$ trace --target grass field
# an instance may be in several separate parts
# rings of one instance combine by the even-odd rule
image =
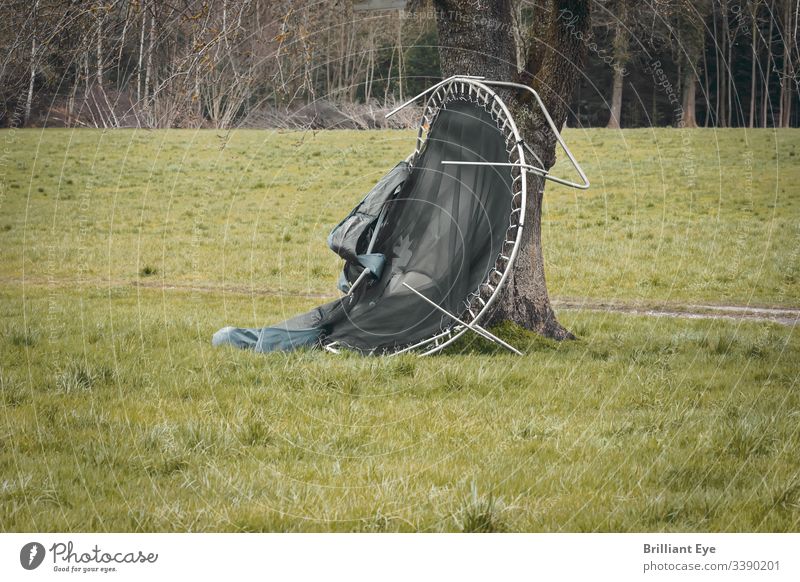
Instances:
[[[800,523],[800,344],[794,326],[738,321],[687,320],[565,310],[558,317],[581,339],[559,345],[510,328],[498,331],[527,352],[518,359],[471,340],[435,358],[369,358],[308,353],[262,355],[210,348],[210,334],[225,324],[259,326],[284,319],[334,296],[339,261],[325,246],[326,233],[414,143],[410,132],[324,132],[318,133],[46,130],[0,132],[0,388],[0,530],[5,531],[83,530],[190,531],[798,531]],[[552,296],[596,301],[800,306],[800,131],[681,130],[568,131],[566,136],[594,184],[588,193],[548,187],[543,223],[547,275]]]

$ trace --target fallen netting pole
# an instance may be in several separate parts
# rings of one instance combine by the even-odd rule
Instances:
[[[371,271],[369,268],[365,268],[355,281],[353,283],[344,297],[348,297],[352,295],[355,290],[365,277],[371,273]]]

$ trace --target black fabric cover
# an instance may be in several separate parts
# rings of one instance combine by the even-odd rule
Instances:
[[[370,252],[369,244],[387,200],[398,191],[409,176],[409,164],[403,160],[385,176],[378,183],[365,197],[330,233],[327,241],[330,248],[346,261],[337,286],[342,292],[346,292],[359,276],[364,268],[369,268],[371,277],[376,280],[381,277],[385,263],[385,256],[380,253]]]
[[[443,160],[508,162],[505,140],[489,113],[472,102],[457,100],[446,103],[435,118],[424,146],[395,197],[388,196],[377,206],[389,205],[373,251],[386,256],[383,271],[379,279],[365,279],[351,296],[343,297],[283,323],[264,329],[255,350],[266,351],[333,342],[364,352],[392,351],[428,338],[450,325],[452,321],[403,286],[405,282],[453,314],[461,314],[466,307],[465,300],[481,283],[493,267],[501,249],[509,223],[512,200],[511,167],[442,165]],[[357,235],[355,230],[341,238],[352,242],[337,247],[361,250],[352,240],[360,241],[368,226]],[[380,208],[369,204],[369,216],[376,216]],[[296,346],[290,335],[297,336]]]
[[[329,247],[346,261],[352,263],[357,263],[359,254],[365,253],[375,224],[385,203],[409,177],[409,166],[405,161],[400,163],[378,182],[366,196],[330,233],[327,240]]]

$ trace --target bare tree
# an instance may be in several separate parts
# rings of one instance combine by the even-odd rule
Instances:
[[[24,113],[24,124],[28,123],[31,115],[31,111],[37,67],[37,34],[38,14],[39,0],[35,0],[32,12],[32,26],[30,60],[30,75]]]
[[[355,0],[316,2],[278,0],[5,0],[0,27],[0,123],[7,124],[10,108],[29,124],[37,120],[39,104],[51,104],[49,120],[109,127],[137,125],[231,127],[268,105],[286,117],[304,106],[313,119],[319,106],[338,109],[357,127],[381,126],[376,116],[368,123],[353,102],[381,107],[413,91],[420,84],[415,75],[436,76],[436,63],[420,57],[427,54],[434,19],[400,16],[396,10],[354,13]],[[629,87],[648,82],[641,74],[628,77],[629,64],[643,58],[673,59],[666,68],[683,106],[675,109],[675,121],[689,127],[696,125],[695,103],[699,89],[706,102],[705,125],[765,125],[774,105],[776,127],[796,123],[800,58],[797,39],[799,4],[797,0],[591,0],[594,21],[581,40],[597,65],[599,59],[612,69],[608,119],[591,118],[616,129],[624,118],[637,122],[625,97]],[[552,20],[564,4],[551,0],[478,0],[472,8],[466,0],[426,0],[440,8],[446,5],[462,16],[473,14],[480,24],[461,27],[466,35],[503,35],[503,42],[510,46],[511,73],[523,77],[531,55],[548,55]],[[653,118],[664,119],[662,106],[653,92]],[[497,21],[502,32],[481,30],[481,22]],[[590,95],[591,109],[602,110],[601,95]],[[749,68],[732,64],[750,58]],[[281,119],[276,112],[262,119]]]
[[[782,0],[783,8],[782,20],[783,54],[783,61],[780,84],[779,113],[778,119],[780,127],[790,127],[792,105],[796,86],[798,82],[794,70],[793,62],[796,37],[796,3],[792,0]]]
[[[622,101],[624,82],[624,67],[628,62],[630,54],[629,49],[629,23],[628,19],[629,9],[629,0],[615,0],[614,5],[614,21],[613,53],[614,69],[611,108],[610,116],[607,127],[611,129],[617,129],[621,128]]]
[[[145,50],[145,36],[147,17],[147,5],[146,0],[142,0],[140,8],[141,20],[138,56],[137,73],[137,89],[136,93],[137,97],[137,103],[141,103],[144,91],[143,86],[143,62]]]
[[[749,0],[748,4],[751,30],[751,42],[750,49],[751,57],[750,88],[750,99],[749,106],[748,127],[751,128],[755,127],[756,119],[757,77],[756,79],[756,72],[758,61],[758,10],[762,0]]]
[[[763,79],[761,111],[761,126],[766,128],[768,123],[768,112],[771,108],[770,89],[770,81],[774,64],[773,53],[772,49],[773,43],[772,37],[773,37],[775,18],[774,20],[775,0],[771,0],[768,8],[769,21],[768,32],[766,36],[763,40],[766,50],[766,54],[765,63],[762,67],[763,75]]]
[[[704,49],[705,35],[705,22],[711,10],[711,4],[705,0],[700,0],[692,3],[690,7],[686,7],[686,1],[682,7],[683,15],[680,21],[684,29],[682,34],[683,48],[678,60],[682,65],[683,72],[682,87],[682,127],[693,128],[697,127],[696,112],[696,92],[699,75],[698,73]]]

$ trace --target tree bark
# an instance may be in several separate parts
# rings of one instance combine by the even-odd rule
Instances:
[[[723,101],[724,85],[723,86],[724,73],[720,56],[721,49],[718,39],[722,38],[724,44],[724,35],[719,34],[717,18],[717,12],[714,7],[712,10],[713,22],[713,39],[715,51],[715,65],[716,81],[715,104],[714,127],[720,127],[724,125]]]
[[[624,65],[628,64],[629,42],[627,26],[628,0],[618,0],[615,5],[616,9],[616,20],[613,47],[613,61],[614,71],[610,117],[607,125],[608,129],[619,129],[621,125],[622,99],[624,86]]]
[[[622,97],[624,82],[624,80],[621,69],[615,69],[614,74],[610,117],[606,127],[609,129],[618,129],[621,127],[620,120],[622,105]]]
[[[562,127],[566,120],[569,101],[586,53],[586,41],[590,29],[589,16],[589,0],[552,0],[545,42],[535,42],[526,58],[525,72],[517,76],[515,46],[508,33],[512,26],[511,0],[436,0],[442,75],[446,77],[456,74],[484,76],[491,79],[506,80],[518,79],[537,90],[548,108],[557,127]],[[500,297],[492,322],[507,320],[556,340],[575,338],[557,320],[551,306],[547,290],[541,241],[541,217],[544,179],[529,173],[526,215],[520,250],[514,268]],[[537,105],[529,95],[504,90],[500,95],[508,105],[525,140],[540,157],[548,170],[555,162],[556,141]]]
[[[30,73],[28,88],[25,105],[23,125],[27,125],[29,121],[31,113],[34,88],[35,83],[36,71],[37,48],[36,39],[36,14],[34,14],[34,30],[31,39]],[[38,0],[36,5],[38,7]]]
[[[750,102],[748,128],[754,128],[755,124],[757,88],[756,81],[756,66],[758,61],[757,42],[757,22],[758,2],[751,2],[751,9],[750,18],[751,26],[751,73],[750,96]]]
[[[702,52],[703,65],[704,81],[704,97],[705,105],[704,126],[705,128],[709,127],[711,117],[710,82],[708,72],[708,66],[705,45]]]
[[[774,0],[772,0],[769,10],[769,26],[767,36],[765,40],[766,50],[766,63],[763,74],[764,80],[762,94],[762,127],[766,128],[768,125],[768,110],[771,109],[770,83],[770,79],[772,72],[773,59],[772,48],[772,40],[774,21]]]
[[[374,39],[375,37],[373,28],[370,28],[368,34],[368,57],[367,70],[365,82],[365,103],[370,104],[372,96],[372,86],[374,78],[375,54],[376,48]]]
[[[104,69],[103,40],[103,16],[101,12],[102,8],[100,6],[98,10],[97,23],[96,56],[96,79],[98,85],[101,89],[103,85]]]
[[[143,62],[144,52],[145,36],[147,12],[146,9],[146,0],[143,0],[142,4],[140,8],[141,12],[141,24],[137,70],[137,104],[141,105],[142,94],[143,74]]]
[[[721,35],[717,38],[721,38],[721,45],[717,48],[720,53],[720,65],[718,70],[720,77],[717,89],[719,94],[718,127],[727,127],[728,114],[727,109],[727,105],[728,99],[727,95],[728,85],[728,67],[731,65],[727,59],[728,48],[727,47],[729,35],[729,26],[727,10],[727,0],[720,1],[721,11]]]
[[[682,125],[686,128],[697,128],[696,113],[696,81],[694,71],[689,67],[687,67],[684,74],[683,91],[683,100],[682,104],[683,112]]]
[[[131,12],[131,3],[127,4],[124,16],[123,27],[120,41],[118,54],[116,59],[117,79],[116,87],[119,92],[122,88],[123,80],[126,85],[129,81],[128,75],[123,75],[123,52],[126,42],[126,38]]]
[[[151,84],[155,86],[153,67],[153,57],[154,45],[156,41],[155,34],[155,5],[151,6],[152,11],[150,15],[149,38],[147,53],[146,65],[144,83],[144,90],[143,92],[146,104],[149,104],[150,96],[150,90]]]
[[[783,62],[780,88],[779,113],[779,123],[780,127],[790,127],[791,109],[793,94],[793,87],[794,83],[792,73],[792,62],[791,64],[793,45],[792,2],[788,0],[784,0],[784,9],[782,39],[783,37]]]
[[[705,48],[705,13],[699,8],[679,16],[677,23],[680,28],[676,39],[682,48],[678,56],[678,91],[682,98],[680,116],[678,120],[679,127],[692,128],[697,128],[696,109],[696,94],[699,77],[698,73],[701,60],[704,60]]]
[[[514,39],[517,73],[521,73],[524,69],[525,65],[525,56],[526,52],[525,43],[525,38],[523,30],[523,2],[520,0],[512,1],[512,30]]]
[[[723,20],[725,24],[725,45],[727,48],[727,57],[725,60],[725,76],[726,80],[725,91],[725,95],[729,101],[725,105],[725,127],[733,127],[734,120],[733,101],[733,93],[735,89],[733,79],[733,43],[736,42],[736,35],[739,29],[738,23],[732,36],[731,34],[730,21],[728,14],[728,0],[726,0],[725,7],[725,11],[723,15]]]

